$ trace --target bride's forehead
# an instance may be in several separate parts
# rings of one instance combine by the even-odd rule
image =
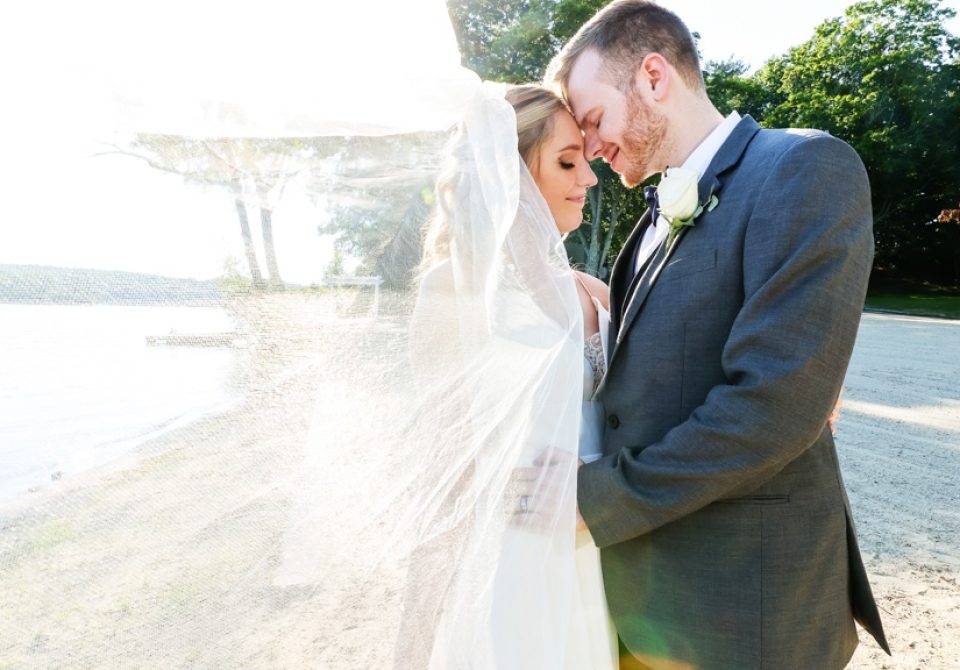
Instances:
[[[579,146],[582,142],[582,133],[573,116],[568,111],[559,111],[555,114],[553,128],[547,142],[555,148],[561,148],[570,145],[575,145]]]

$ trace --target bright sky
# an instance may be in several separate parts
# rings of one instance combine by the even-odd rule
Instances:
[[[131,3],[127,0],[37,0],[0,5],[0,78],[0,193],[0,263],[58,265],[207,278],[218,276],[229,259],[247,268],[235,205],[228,191],[185,185],[182,178],[153,170],[137,159],[110,153],[116,118],[127,128],[152,132],[266,136],[332,134],[338,122],[373,133],[409,128],[448,127],[460,93],[477,80],[461,71],[456,44],[443,1],[410,3],[382,0],[336,3],[305,3],[300,0],[243,1],[233,0],[166,0],[162,3]],[[332,255],[332,240],[318,237],[317,226],[326,220],[323,200],[308,197],[293,184],[273,211],[274,237],[282,278],[299,284],[319,281]],[[247,208],[261,270],[266,274],[258,209]],[[423,89],[429,96],[428,104],[418,107],[399,100],[406,91]],[[117,107],[114,92],[133,104]]]
[[[100,268],[208,278],[218,275],[228,257],[245,264],[235,207],[228,194],[185,186],[179,177],[159,174],[135,160],[116,156],[89,158],[105,147],[90,140],[108,138],[112,111],[103,105],[107,97],[88,74],[103,67],[122,77],[155,81],[151,108],[160,108],[184,89],[213,96],[235,96],[243,105],[266,100],[303,118],[284,119],[291,127],[316,117],[320,108],[355,123],[359,118],[374,123],[386,113],[396,121],[400,106],[388,86],[433,85],[403,80],[402,75],[436,69],[439,77],[457,56],[442,1],[355,0],[330,7],[296,0],[240,3],[233,0],[168,0],[147,16],[140,5],[126,0],[38,0],[28,3],[5,3],[0,10],[0,87],[5,97],[0,109],[0,188],[4,194],[0,230],[0,263],[27,263]],[[755,67],[810,37],[817,23],[843,12],[847,0],[762,1],[662,0],[701,34],[701,46],[706,60],[735,56]],[[274,211],[274,232],[282,274],[287,281],[307,283],[319,280],[331,256],[331,241],[317,236],[316,225],[324,220],[323,203],[312,200],[290,188]],[[244,122],[257,124],[277,110],[256,108]],[[257,211],[249,211],[254,239],[261,239]],[[225,15],[236,22],[229,31],[221,23]],[[952,20],[949,28],[960,34],[960,19]],[[347,94],[351,80],[366,84]],[[947,0],[944,5],[960,10],[960,0]]]
[[[801,44],[811,37],[817,25],[830,18],[841,16],[847,7],[855,3],[850,0],[725,0],[721,2],[710,0],[660,0],[661,4],[671,9],[683,19],[691,30],[701,34],[700,47],[705,60],[721,60],[733,55],[756,69],[771,57],[783,54],[791,47]],[[960,0],[943,0],[942,6],[954,9],[960,16]],[[960,34],[960,18],[955,17],[946,26],[955,34]]]

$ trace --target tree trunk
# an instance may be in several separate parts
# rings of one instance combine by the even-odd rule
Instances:
[[[604,272],[611,247],[618,224],[621,211],[621,206],[611,206],[610,213],[610,221],[607,233],[604,240],[595,276],[606,281],[606,273]]]
[[[256,256],[249,224],[247,210],[242,195],[241,187],[237,181],[234,181],[230,183],[234,194],[234,200],[240,225],[244,247],[252,282],[253,289],[260,291],[266,287],[261,274]]]
[[[277,290],[282,290],[284,285],[279,272],[274,241],[272,231],[272,210],[261,206],[260,211],[264,250],[270,281],[271,288]]]
[[[598,183],[590,189],[589,196],[591,207],[591,233],[589,245],[586,251],[586,271],[593,276],[599,276],[598,270],[602,262],[600,258],[600,239],[602,235],[601,219],[603,200],[603,177],[598,175]]]

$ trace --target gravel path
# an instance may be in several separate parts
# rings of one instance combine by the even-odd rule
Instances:
[[[916,669],[931,670],[960,668],[960,425],[960,321],[865,314],[846,382],[845,403],[837,439],[843,470],[859,532],[861,546],[894,655],[888,658],[867,636],[849,667],[855,669]]]

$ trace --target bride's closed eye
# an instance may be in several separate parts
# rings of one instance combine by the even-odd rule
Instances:
[[[559,163],[562,169],[566,170],[570,170],[574,168],[576,164],[560,160]]]

